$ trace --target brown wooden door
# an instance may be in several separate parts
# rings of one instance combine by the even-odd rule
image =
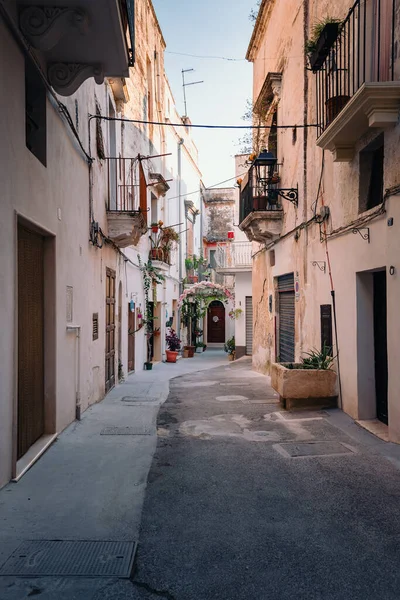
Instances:
[[[207,331],[207,339],[208,343],[225,343],[225,307],[221,302],[217,301],[213,301],[208,308]]]
[[[21,226],[18,226],[18,414],[17,437],[17,459],[25,454],[32,444],[44,434],[44,283],[44,240],[42,236]]]
[[[115,271],[108,268],[106,270],[106,338],[105,361],[105,389],[107,393],[115,384],[115,280],[116,276]]]
[[[136,327],[135,320],[135,310],[131,311],[130,304],[128,302],[128,372],[134,371],[135,367],[135,331]]]

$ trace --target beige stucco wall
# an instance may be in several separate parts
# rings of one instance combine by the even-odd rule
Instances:
[[[17,397],[17,308],[16,272],[17,217],[21,218],[52,239],[49,258],[54,264],[54,299],[48,292],[46,301],[49,306],[46,328],[51,330],[45,350],[46,374],[46,405],[50,407],[52,425],[48,432],[60,432],[75,419],[77,364],[77,344],[75,332],[67,332],[67,325],[80,326],[80,378],[79,387],[82,411],[105,396],[105,313],[106,267],[116,271],[116,303],[115,376],[118,384],[118,349],[120,344],[123,373],[127,374],[128,318],[128,303],[131,299],[144,311],[143,279],[139,267],[138,254],[145,263],[148,259],[150,243],[147,235],[142,236],[137,246],[123,249],[130,263],[107,242],[99,249],[89,243],[90,215],[107,237],[108,163],[97,156],[95,120],[90,125],[90,145],[88,115],[96,113],[96,99],[103,115],[108,117],[110,104],[117,115],[146,120],[142,102],[149,85],[147,76],[151,72],[155,120],[164,120],[167,84],[162,56],[165,46],[150,0],[139,0],[135,4],[137,24],[137,60],[127,83],[130,98],[128,103],[116,103],[109,82],[97,86],[92,78],[85,82],[73,96],[62,99],[75,123],[83,146],[94,159],[91,179],[87,161],[62,117],[54,99],[47,99],[47,167],[43,166],[25,146],[25,120],[24,57],[4,24],[0,20],[0,73],[2,81],[8,83],[0,87],[0,137],[3,141],[0,147],[1,208],[0,231],[0,300],[3,311],[3,326],[0,344],[0,487],[7,482],[15,471],[15,420]],[[172,180],[167,197],[158,199],[157,213],[166,225],[177,225],[179,221],[179,204],[173,200],[177,194],[177,169],[178,157],[177,134],[173,129],[116,122],[116,149],[125,157],[144,156],[171,152],[171,156],[153,159],[145,164],[145,172],[152,170]],[[179,297],[179,266],[176,251],[173,265],[165,271],[166,282],[158,287],[158,300],[161,304],[158,326],[162,327],[159,354],[163,358],[165,347],[165,326],[167,311],[171,316],[173,301]],[[182,186],[186,190],[199,189],[201,175],[197,165],[197,150],[188,131],[183,132]],[[135,370],[142,369],[146,354],[145,334],[142,329],[135,336]],[[66,324],[66,286],[73,286],[73,322]],[[102,120],[105,155],[110,157],[110,124]],[[99,338],[92,341],[92,313],[99,314]],[[147,57],[153,61],[150,71],[145,68]],[[89,213],[89,197],[93,203],[93,214]],[[122,308],[120,329],[118,306]],[[148,189],[148,207],[152,206]],[[158,52],[154,65],[154,50]]]

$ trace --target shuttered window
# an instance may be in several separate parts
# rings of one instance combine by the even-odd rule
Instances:
[[[279,323],[279,362],[293,362],[295,359],[295,302],[294,279],[294,274],[292,273],[278,277]]]
[[[246,297],[245,302],[245,321],[246,329],[245,333],[246,349],[246,355],[252,355],[253,343],[253,312],[252,297]]]

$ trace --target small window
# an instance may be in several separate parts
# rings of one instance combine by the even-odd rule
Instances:
[[[360,166],[359,173],[360,177],[359,184],[359,212],[363,212],[377,206],[383,202],[384,178],[384,135],[381,134],[363,150],[359,153],[360,161]]]
[[[321,305],[320,308],[321,337],[321,351],[325,347],[330,349],[332,352],[333,348],[332,327],[332,309],[331,305]]]
[[[93,341],[97,340],[98,338],[98,333],[99,329],[98,324],[99,326],[98,319],[98,313],[93,313],[92,322],[92,337]]]
[[[42,80],[35,66],[27,59],[25,65],[25,106],[26,124],[26,146],[46,168],[47,160],[47,146],[46,123],[46,89]]]
[[[73,287],[71,286],[67,286],[66,289],[66,319],[67,323],[71,323],[73,320]]]

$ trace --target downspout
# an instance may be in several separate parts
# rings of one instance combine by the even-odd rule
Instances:
[[[184,142],[184,138],[180,138],[178,142],[178,191],[179,213],[179,223],[182,223],[182,208],[181,187],[181,183],[182,155],[182,146]],[[182,243],[182,239],[180,235],[179,246],[179,297],[183,291],[182,279],[183,271],[183,260]],[[181,338],[181,311],[179,308],[177,317],[178,333],[179,331],[178,337]]]
[[[81,399],[80,382],[81,378],[80,374],[81,366],[81,347],[80,342],[81,338],[80,334],[81,330],[81,326],[74,326],[70,325],[72,326],[67,326],[67,332],[74,332],[76,335],[76,344],[77,348],[76,353],[76,368],[77,370],[75,384],[75,400],[76,404],[75,409],[75,416],[76,420],[81,420]]]

